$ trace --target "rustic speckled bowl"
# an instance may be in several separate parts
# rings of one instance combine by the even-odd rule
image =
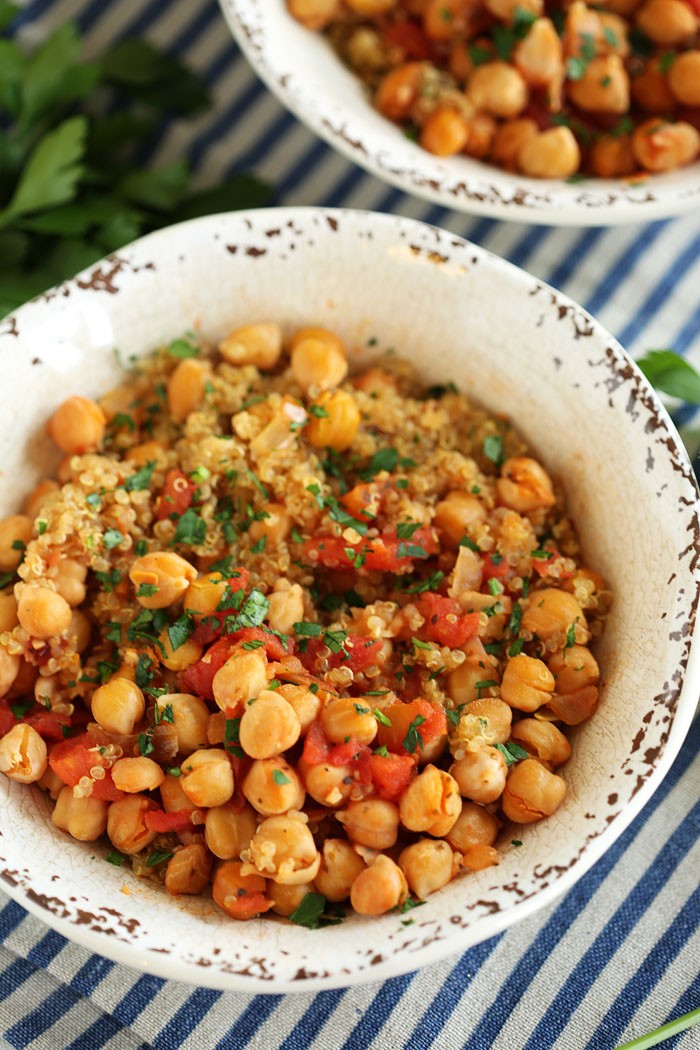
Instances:
[[[194,984],[255,992],[317,989],[388,977],[458,952],[531,914],[569,888],[606,851],[654,791],[669,768],[690,723],[698,692],[700,652],[694,633],[700,583],[697,494],[682,443],[645,380],[610,335],[576,305],[521,271],[452,235],[412,221],[358,212],[294,209],[233,214],[200,219],[148,236],[0,321],[0,384],[5,399],[0,449],[0,515],[10,512],[57,460],[43,431],[47,415],[72,392],[95,396],[120,381],[116,352],[139,355],[191,328],[215,338],[245,321],[277,318],[288,330],[303,323],[327,325],[343,334],[356,365],[380,348],[396,347],[433,382],[452,380],[492,409],[511,416],[553,472],[563,479],[589,562],[608,578],[616,599],[598,654],[603,674],[602,702],[594,719],[573,732],[575,755],[565,770],[569,791],[561,809],[549,820],[518,831],[519,849],[506,837],[500,866],[456,880],[412,914],[413,924],[405,927],[396,913],[373,919],[353,917],[338,926],[313,932],[273,918],[238,924],[223,917],[207,898],[177,899],[105,862],[106,848],[72,841],[52,828],[46,796],[0,777],[0,884],[16,900],[69,938],[120,962]]]
[[[236,40],[260,77],[288,109],[342,154],[371,173],[401,189],[456,210],[515,221],[559,225],[589,226],[648,221],[681,213],[700,206],[700,162],[666,175],[622,180],[589,179],[579,182],[534,179],[504,171],[465,156],[438,158],[405,137],[402,130],[374,111],[358,78],[345,68],[321,35],[308,31],[289,15],[284,0],[218,0]]]

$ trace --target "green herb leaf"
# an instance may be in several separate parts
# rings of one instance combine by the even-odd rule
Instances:
[[[295,634],[299,637],[319,637],[323,631],[322,625],[308,621],[301,621],[293,624],[292,629]]]
[[[289,917],[291,922],[309,929],[317,929],[325,926],[339,924],[345,916],[344,910],[337,905],[329,903],[323,895],[313,892],[309,892],[304,897],[299,905]]]
[[[170,859],[173,855],[172,851],[164,851],[154,850],[149,856],[146,862],[146,866],[150,868],[158,865]]]
[[[126,858],[120,853],[115,850],[110,850],[110,851],[105,858],[107,862],[116,866],[123,866],[125,862]]]
[[[419,523],[401,522],[397,524],[396,531],[397,537],[400,539],[411,539],[415,532],[421,527]]]
[[[188,339],[181,338],[175,340],[168,345],[167,350],[169,355],[177,359],[185,359],[198,356],[199,350],[198,346]]]
[[[493,745],[495,749],[499,751],[505,759],[507,767],[509,767],[529,757],[528,752],[521,746],[512,742],[504,744],[497,743]]]
[[[148,461],[142,468],[126,479],[122,487],[128,492],[144,490],[150,487],[152,476],[156,466],[156,461]]]
[[[664,393],[694,404],[700,404],[700,374],[680,355],[669,349],[651,350],[636,362],[638,366],[652,385]]]
[[[190,637],[195,629],[196,624],[192,617],[184,613],[167,628],[168,637],[172,650],[176,650],[182,646]]]
[[[504,461],[503,444],[503,438],[499,435],[489,435],[484,438],[482,448],[484,456],[492,462],[495,466],[500,467]]]
[[[375,707],[372,712],[374,716],[378,723],[386,727],[391,727],[392,725],[391,721],[382,711]]]
[[[417,715],[410,724],[402,743],[405,750],[411,754],[415,753],[416,747],[423,747],[423,739],[419,731],[419,727],[426,721],[426,716]]]
[[[142,756],[147,756],[153,752],[154,748],[150,735],[143,732],[139,734],[137,744],[139,752]]]
[[[113,549],[123,542],[124,537],[119,530],[111,528],[104,533],[103,540],[105,548],[109,550]]]
[[[182,543],[191,546],[199,546],[205,543],[206,535],[206,523],[193,508],[188,507],[178,520],[176,530],[172,542],[173,545]]]
[[[274,769],[272,775],[273,780],[276,785],[281,786],[291,783],[291,779],[280,769]]]
[[[379,473],[386,470],[390,473],[395,469],[399,461],[399,455],[397,450],[392,448],[381,449],[374,453],[366,467],[359,472],[359,476],[365,481],[369,481]]]
[[[0,213],[0,227],[4,226],[14,217],[31,213],[70,200],[73,196],[84,169],[81,163],[84,153],[87,124],[85,117],[74,117],[65,121],[54,130],[46,133],[35,146],[24,169],[14,194],[7,208]]]
[[[153,597],[158,591],[157,585],[152,584],[142,583],[139,586],[136,592],[136,597]]]

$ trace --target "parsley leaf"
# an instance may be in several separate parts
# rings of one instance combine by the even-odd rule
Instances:
[[[206,534],[206,523],[199,515],[195,509],[189,507],[181,516],[178,520],[176,530],[172,542],[173,546],[180,543],[192,546],[197,546],[201,545],[205,542]]]
[[[636,362],[638,366],[652,385],[664,393],[694,404],[700,404],[700,374],[680,355],[669,349],[658,349],[649,351]]]
[[[304,897],[299,905],[289,916],[291,922],[309,929],[317,929],[321,927],[340,923],[345,916],[344,910],[337,905],[329,902],[323,895],[313,892],[309,892]]]
[[[272,775],[273,782],[277,785],[280,786],[291,783],[290,778],[280,769],[274,769]]]
[[[495,466],[500,467],[504,461],[503,444],[503,438],[499,435],[489,435],[484,438],[482,448],[484,456],[492,462]]]
[[[365,481],[369,481],[382,471],[392,472],[398,464],[399,460],[399,454],[397,450],[392,448],[381,449],[374,453],[366,467],[358,473],[360,478]]]
[[[419,731],[419,727],[426,722],[426,717],[421,715],[417,715],[410,724],[403,740],[403,746],[405,750],[411,754],[415,753],[417,747],[423,747],[423,739]]]
[[[528,752],[521,746],[512,742],[504,744],[497,743],[493,745],[495,749],[499,751],[503,756],[508,767],[512,766],[518,762],[529,757]]]

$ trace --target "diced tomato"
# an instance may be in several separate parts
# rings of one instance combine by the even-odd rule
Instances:
[[[311,725],[308,731],[305,739],[302,757],[307,764],[312,765],[317,765],[327,762],[331,748],[331,744],[326,738],[321,727],[320,722],[315,721]]]
[[[368,483],[359,483],[339,497],[339,501],[348,512],[361,522],[366,524],[375,518],[380,508],[383,496],[392,487],[388,481],[381,482],[373,481]]]
[[[51,711],[36,703],[31,710],[22,718],[22,722],[31,726],[48,742],[64,740],[66,734],[62,731],[71,727],[71,720],[69,716]]]
[[[74,786],[85,776],[90,777],[90,770],[99,766],[105,768],[99,750],[92,750],[86,745],[87,736],[82,736],[55,744],[49,752],[49,765],[61,780],[69,786]],[[124,793],[114,786],[110,769],[105,769],[104,779],[93,780],[92,785],[91,798],[107,801],[115,801],[124,797]]]
[[[439,544],[436,531],[431,527],[423,527],[415,531],[410,540],[402,540],[397,537],[395,530],[390,530],[375,538],[362,540],[351,545],[341,537],[317,536],[303,543],[303,556],[312,566],[318,564],[330,569],[347,569],[353,567],[357,570],[392,572],[410,571],[415,560],[428,557],[438,552]]]
[[[309,639],[305,651],[299,651],[298,655],[307,670],[314,674],[319,670],[317,663],[321,654],[327,663],[323,668],[335,669],[342,667],[349,667],[355,675],[362,673],[376,661],[382,648],[382,642],[376,639],[372,639],[359,635],[349,634],[345,640],[343,647],[338,653],[329,653],[326,645],[321,637]]]
[[[232,646],[230,639],[224,638],[214,643],[206,652],[202,658],[180,673],[178,677],[178,686],[180,691],[193,694],[202,698],[210,700],[214,700],[213,687],[213,678],[229,657]]]
[[[370,774],[376,792],[379,797],[388,801],[398,801],[415,775],[416,771],[416,763],[413,756],[408,754],[397,754],[389,752],[386,756],[371,754],[369,758]]]
[[[166,475],[164,487],[156,505],[155,515],[158,520],[181,516],[191,505],[196,488],[196,484],[181,471],[177,469],[171,469]]]
[[[425,592],[414,603],[425,622],[415,635],[421,640],[429,641],[452,648],[459,648],[478,633],[479,623],[479,613],[464,613],[458,601],[432,592]]]
[[[7,701],[3,699],[0,699],[0,736],[4,736],[16,724],[18,720],[12,711]]]
[[[292,638],[288,638],[286,643],[278,636],[268,631],[258,627],[246,627],[230,635],[229,639],[236,643],[241,643],[253,641],[262,641],[267,656],[270,660],[277,661],[293,653],[294,645]]]
[[[159,833],[176,832],[187,830],[192,828],[191,817],[191,811],[187,810],[179,810],[168,812],[158,809],[148,811],[145,816],[145,822],[148,829]]]
[[[418,699],[405,703],[394,703],[383,708],[382,712],[391,722],[390,727],[380,723],[378,727],[377,740],[380,746],[385,746],[389,751],[404,755],[408,751],[404,746],[404,741],[411,725],[415,723],[417,718],[426,719],[415,727],[425,745],[430,743],[438,737],[447,735],[447,720],[442,708],[424,699]],[[420,744],[416,751],[420,753]]]
[[[533,558],[532,563],[534,571],[541,577],[549,575],[549,571],[554,562],[561,557],[559,551],[553,551],[550,557],[546,558]],[[557,578],[564,579],[571,578],[575,575],[573,571],[562,571]]]
[[[355,739],[351,737],[348,741],[336,745],[332,747],[326,760],[329,765],[334,766],[340,766],[347,765],[360,757],[367,749]]]
[[[398,21],[388,25],[384,30],[384,35],[386,42],[402,49],[406,58],[416,60],[425,60],[431,58],[433,52],[430,40],[423,28],[413,21]]]
[[[483,577],[484,581],[493,578],[503,580],[511,570],[510,563],[504,558],[494,560],[492,554],[488,554],[483,557]]]

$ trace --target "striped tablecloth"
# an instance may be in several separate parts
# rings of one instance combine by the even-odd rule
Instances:
[[[0,894],[0,1047],[64,1050],[140,1050],[278,1048],[289,1050],[468,1048],[472,1050],[611,1050],[700,1005],[700,803],[700,722],[696,720],[679,758],[652,801],[611,850],[561,902],[503,934],[441,964],[384,983],[317,994],[252,996],[198,989],[136,973],[70,944]],[[255,170],[275,185],[279,204],[322,204],[396,212],[446,227],[528,269],[587,306],[635,356],[650,348],[671,347],[700,363],[700,213],[673,220],[616,229],[553,229],[471,218],[415,200],[369,176],[329,150],[283,110],[250,71],[230,37],[215,0],[38,0],[27,5],[24,31],[33,40],[69,17],[78,20],[93,53],[115,38],[145,35],[185,59],[209,82],[216,107],[194,123],[166,126],[151,159],[165,162],[187,153],[204,184],[240,170]],[[691,408],[673,406],[687,444],[698,445]],[[668,1040],[665,1047],[700,1048],[700,1028]]]

